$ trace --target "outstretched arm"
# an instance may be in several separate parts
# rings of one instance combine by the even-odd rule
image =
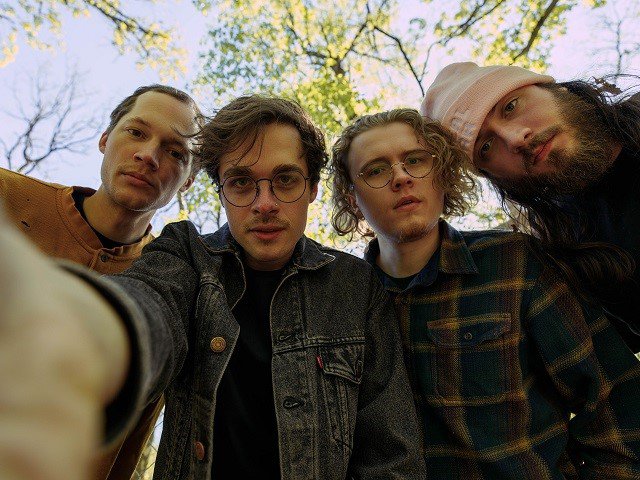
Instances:
[[[38,252],[29,241],[10,225],[0,211],[0,477],[4,480],[44,479],[49,480],[73,480],[86,478],[89,461],[100,441],[104,407],[118,392],[125,378],[129,361],[129,350],[126,332],[114,310],[89,284],[61,268]]]

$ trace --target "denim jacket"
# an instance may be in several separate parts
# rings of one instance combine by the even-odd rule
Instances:
[[[282,480],[341,479],[425,479],[424,465],[419,449],[419,431],[412,396],[402,358],[400,339],[392,305],[370,266],[358,258],[323,246],[302,236],[275,292],[271,308],[272,376],[277,423]],[[164,425],[153,479],[209,479],[211,474],[213,425],[217,389],[238,337],[239,326],[230,311],[244,294],[245,280],[240,248],[226,225],[214,234],[200,236],[189,221],[167,225],[162,234],[145,249],[141,258],[125,273],[109,278],[91,279],[122,316],[129,331],[133,357],[129,377],[119,398],[107,411],[108,434],[116,434],[136,418],[129,405],[135,397],[138,409],[164,391],[166,402]]]

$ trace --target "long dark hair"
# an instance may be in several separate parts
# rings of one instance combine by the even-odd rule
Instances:
[[[635,266],[634,259],[624,249],[593,239],[594,226],[590,217],[578,207],[580,202],[571,202],[571,209],[561,195],[546,189],[536,196],[522,195],[512,191],[508,192],[494,184],[504,207],[515,206],[518,215],[525,219],[532,236],[530,241],[535,252],[561,270],[568,281],[584,299],[605,301],[613,299],[619,291],[619,285],[626,282],[632,277]],[[575,97],[574,101],[587,103],[602,125],[602,141],[616,142],[633,153],[640,151],[640,93],[633,96],[618,89],[606,80],[595,80],[591,82],[579,81],[542,84],[537,86],[556,92],[566,90]]]

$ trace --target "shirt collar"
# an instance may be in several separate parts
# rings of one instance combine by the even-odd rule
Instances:
[[[417,285],[428,286],[434,282],[437,276],[437,272],[441,272],[449,274],[478,274],[478,270],[462,234],[444,220],[440,220],[439,225],[441,237],[440,246],[425,267],[418,273],[410,284],[409,288]],[[372,265],[376,266],[376,260],[380,253],[378,240],[375,238],[368,245],[364,257],[366,261]],[[386,287],[394,287],[392,279],[383,278],[382,280]]]

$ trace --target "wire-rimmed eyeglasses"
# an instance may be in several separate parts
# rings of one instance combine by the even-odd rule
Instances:
[[[275,174],[272,178],[262,178],[255,180],[251,177],[247,175],[236,175],[228,177],[217,187],[217,191],[222,194],[229,204],[239,207],[251,206],[259,195],[260,188],[258,182],[265,181],[269,182],[269,189],[276,199],[284,203],[292,203],[301,198],[305,191],[307,182],[310,177],[305,177],[301,172],[295,171],[287,171]]]
[[[408,157],[404,160],[392,164],[383,160],[378,160],[368,164],[357,174],[366,184],[372,188],[382,188],[389,184],[393,176],[393,167],[396,165],[401,165],[404,171],[413,178],[423,178],[430,174],[433,168],[435,156],[434,154],[425,153],[423,154],[415,154]]]

